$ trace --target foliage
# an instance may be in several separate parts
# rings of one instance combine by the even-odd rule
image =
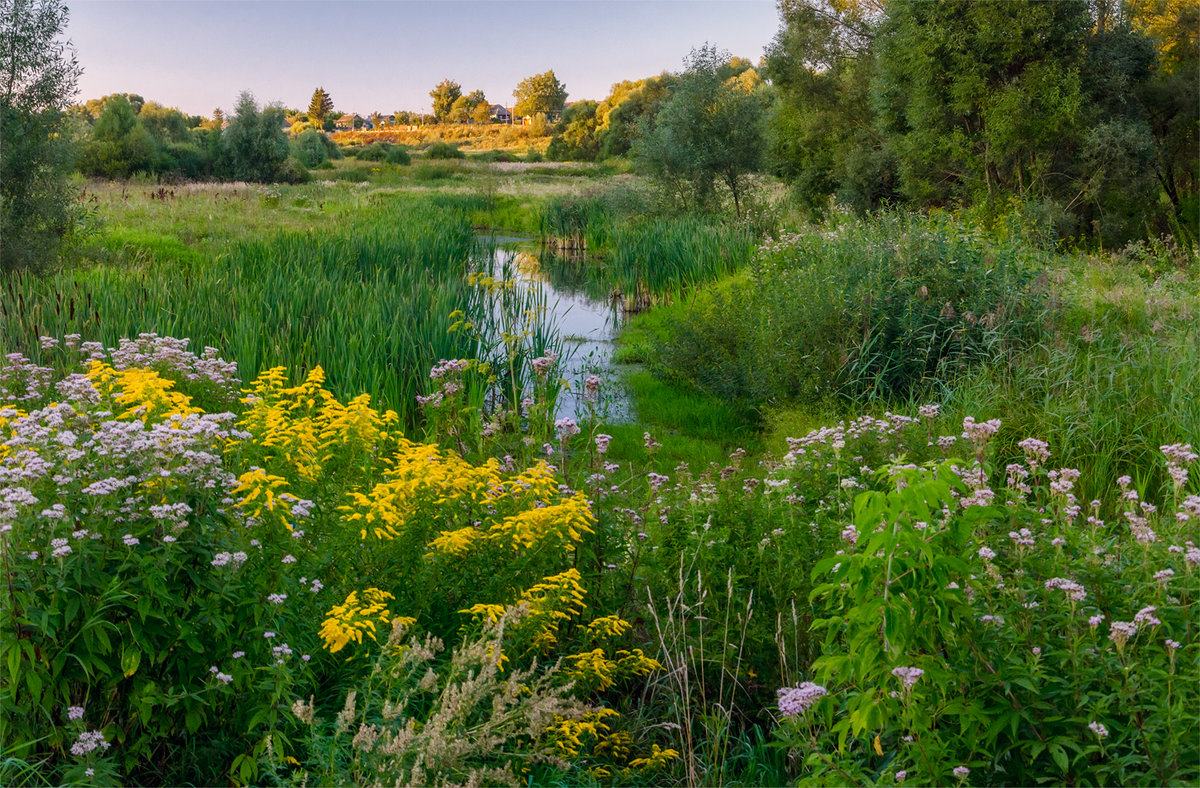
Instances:
[[[1197,779],[1195,719],[1183,711],[1195,703],[1189,633],[1196,601],[1188,580],[1200,562],[1200,551],[1187,540],[1200,498],[1186,496],[1187,467],[1196,455],[1178,444],[1162,448],[1176,481],[1160,507],[1145,501],[1127,477],[1120,480],[1119,501],[1078,502],[1072,490],[1078,471],[1050,466],[1048,444],[1031,438],[1021,442],[1025,460],[991,472],[984,449],[996,424],[963,423],[977,459],[970,469],[959,461],[883,469],[896,489],[859,494],[846,550],[817,564],[813,574],[825,582],[813,592],[821,611],[813,629],[824,633],[826,653],[814,663],[814,678],[831,691],[809,711],[784,708],[786,739],[805,750],[816,779],[834,774],[878,779],[882,772],[935,784],[966,776],[983,783],[1030,783],[1045,775],[1095,782],[1167,783]],[[1100,519],[1101,509],[1124,511],[1124,522],[1109,525]]]
[[[466,154],[457,147],[459,146],[446,142],[438,141],[428,146],[425,151],[425,157],[429,159],[464,159]]]
[[[283,111],[276,107],[266,107],[260,111],[252,95],[244,91],[239,97],[229,128],[221,134],[222,156],[226,175],[235,180],[270,183],[279,180],[285,162],[288,156],[288,144],[286,136],[282,131]]]
[[[733,200],[736,214],[740,217],[749,174],[758,170],[762,159],[765,100],[760,90],[745,90],[741,83],[728,80],[730,57],[709,45],[692,51],[685,71],[680,75],[657,114],[644,120],[633,154],[662,189],[686,209],[701,210],[712,207],[716,199],[715,183],[723,183]]]
[[[533,116],[540,113],[550,116],[557,116],[562,112],[567,94],[566,88],[557,78],[553,70],[524,78],[513,91],[516,102],[512,113],[517,117]]]
[[[117,95],[107,101],[93,129],[91,139],[83,146],[80,167],[85,174],[110,178],[127,178],[137,172],[147,172],[152,169],[156,151],[155,140],[145,128],[125,97]]]
[[[461,85],[448,79],[444,79],[429,93],[432,100],[433,112],[437,122],[441,123],[449,119],[450,112],[456,100],[461,97]]]
[[[767,72],[780,93],[770,121],[773,164],[810,208],[822,211],[831,196],[861,212],[899,201],[913,207],[975,206],[988,222],[1030,206],[1054,216],[1060,236],[1092,237],[1112,246],[1143,234],[1149,221],[1158,232],[1191,225],[1181,209],[1195,189],[1195,80],[1186,85],[1173,77],[1181,56],[1194,64],[1195,37],[1173,36],[1151,18],[1185,19],[1182,9],[1154,13],[1148,5],[1074,2],[1048,3],[981,2],[963,5],[900,1],[867,10],[857,4],[790,1],[781,5],[782,25],[768,52]]]
[[[56,0],[4,0],[0,5],[0,139],[0,227],[0,270],[42,269],[55,263],[62,244],[74,230],[78,216],[74,193],[66,177],[73,162],[73,152],[64,135],[63,111],[74,93],[81,72],[69,44],[59,38],[67,26],[68,9]]]
[[[319,128],[322,126],[325,119],[333,113],[334,105],[331,96],[322,87],[318,87],[314,92],[307,113],[309,120]]]
[[[313,129],[308,129],[300,134],[289,145],[290,153],[306,167],[314,167],[333,158],[340,158],[341,152],[337,145],[328,139],[327,135]]]
[[[908,397],[971,365],[994,362],[1038,337],[1046,295],[1035,283],[1040,265],[1038,253],[1017,240],[996,240],[945,217],[922,218],[893,213],[868,224],[849,220],[827,231],[783,235],[760,246],[750,277],[697,302],[661,348],[661,360],[670,372],[722,396],[762,402],[796,399],[812,403],[833,397],[861,399]]]

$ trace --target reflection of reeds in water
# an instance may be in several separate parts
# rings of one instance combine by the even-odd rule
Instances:
[[[668,301],[707,281],[731,273],[749,262],[755,248],[755,240],[747,230],[689,217],[641,223],[627,223],[611,228],[611,252],[603,257],[581,254],[553,253],[550,243],[540,262],[541,271],[556,289],[584,293],[591,299],[615,302],[624,312],[637,312]]]

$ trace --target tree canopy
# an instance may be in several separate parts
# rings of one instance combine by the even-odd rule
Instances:
[[[450,113],[456,100],[462,96],[461,85],[449,79],[445,79],[439,83],[435,87],[429,94],[432,100],[433,113],[438,123],[442,123],[449,119]]]
[[[684,70],[672,84],[669,94],[656,114],[644,116],[633,150],[635,156],[653,178],[685,206],[702,209],[712,206],[716,198],[715,184],[724,184],[733,200],[735,212],[740,216],[748,175],[760,169],[763,157],[766,98],[761,90],[748,89],[737,79],[738,69],[747,70],[748,62],[734,63],[728,55],[707,44],[691,52]]]
[[[319,129],[322,126],[326,118],[330,116],[333,110],[334,106],[332,99],[329,93],[325,91],[323,87],[319,87],[315,90],[311,99],[307,114],[310,122]]]
[[[514,112],[517,117],[533,116],[538,113],[549,115],[561,114],[567,95],[566,88],[557,78],[553,70],[525,78],[520,82],[514,91],[516,101]]]
[[[61,38],[67,26],[68,10],[59,0],[0,0],[0,141],[0,267],[10,270],[48,266],[54,262],[64,238],[73,230],[76,218],[74,195],[67,178],[74,154],[62,131],[66,108],[74,95],[81,72],[70,44]]]

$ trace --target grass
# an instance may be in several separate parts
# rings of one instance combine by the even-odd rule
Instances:
[[[450,332],[452,311],[475,311],[479,296],[465,281],[476,242],[467,214],[471,206],[447,197],[422,201],[400,195],[380,195],[372,200],[372,211],[338,229],[282,229],[261,239],[238,241],[210,261],[197,261],[195,250],[167,262],[150,253],[155,249],[179,252],[178,242],[149,233],[140,234],[141,244],[123,247],[123,260],[137,265],[93,265],[42,279],[17,275],[4,280],[5,304],[0,310],[0,330],[5,346],[36,350],[40,335],[82,334],[85,339],[115,344],[117,339],[147,332],[190,338],[194,347],[217,346],[238,362],[244,379],[281,364],[297,375],[323,364],[332,389],[344,393],[363,391],[415,422],[415,399],[431,366],[440,358],[476,357],[480,350],[475,338]]]

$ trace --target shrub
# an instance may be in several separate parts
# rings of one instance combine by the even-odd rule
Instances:
[[[732,284],[727,292],[715,291],[684,318],[676,333],[661,346],[661,360],[672,373],[723,396],[752,401],[894,398],[912,397],[969,366],[996,359],[1039,338],[1047,296],[1036,280],[1046,257],[1018,241],[1000,242],[943,216],[926,218],[891,214],[869,224],[852,221],[821,232],[816,230],[769,240],[760,247],[749,280]]]
[[[340,158],[340,152],[335,144],[330,141],[326,135],[312,128],[303,132],[294,140],[290,143],[291,155],[306,167],[315,167],[332,158]]]
[[[374,142],[360,149],[356,153],[356,157],[361,161],[385,161],[393,146],[389,143],[385,142]]]
[[[465,159],[465,154],[455,145],[441,141],[433,143],[426,148],[424,156],[428,159]]]
[[[412,161],[411,157],[407,149],[401,146],[397,146],[388,150],[385,161],[389,164],[401,166],[409,166]]]
[[[974,458],[917,465],[884,467],[889,488],[860,493],[854,501],[853,522],[843,533],[846,548],[816,564],[817,631],[824,634],[824,654],[813,664],[814,682],[781,691],[782,739],[805,752],[813,780],[913,780],[920,784],[945,784],[956,778],[984,784],[1027,784],[1053,779],[1090,783],[1159,784],[1195,782],[1200,776],[1197,718],[1185,711],[1199,703],[1191,634],[1200,549],[1191,542],[1200,496],[1187,494],[1188,467],[1198,456],[1186,445],[1162,447],[1175,483],[1159,497],[1123,478],[1104,500],[1079,502],[1072,491],[1079,471],[1051,466],[1049,444],[1031,438],[1021,441],[1024,460],[993,469],[985,446],[1000,422],[963,422]],[[1100,518],[1121,512],[1117,523]]]

